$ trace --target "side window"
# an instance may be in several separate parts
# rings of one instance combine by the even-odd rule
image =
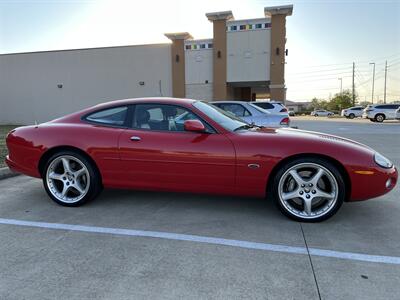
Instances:
[[[243,106],[239,104],[224,104],[220,106],[223,110],[227,111],[238,117],[240,117],[249,116],[250,114],[247,109]]]
[[[208,130],[210,132],[215,132],[212,128],[206,124],[194,114],[190,111],[184,108],[178,106],[161,104],[137,104],[135,108],[132,127],[135,128],[146,129],[160,131],[184,131],[184,122],[188,120],[198,120],[202,122]]]
[[[93,114],[87,115],[85,119],[91,122],[99,123],[100,124],[116,126],[121,126],[125,124],[125,121],[128,109],[127,106],[123,106],[119,107],[116,107],[107,109],[92,113]]]

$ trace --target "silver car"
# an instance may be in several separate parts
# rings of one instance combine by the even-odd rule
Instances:
[[[395,119],[396,118],[398,120],[400,120],[400,106],[396,111]]]
[[[280,113],[288,115],[289,114],[288,110],[284,105],[283,103],[276,101],[256,101],[251,103],[261,108],[270,112],[271,113]]]
[[[400,104],[377,104],[375,105],[369,105],[364,109],[362,117],[370,120],[373,122],[382,122],[385,120],[394,120],[396,117],[396,111],[400,106]]]
[[[311,112],[311,116],[315,116],[316,117],[321,116],[325,116],[330,117],[334,115],[334,113],[326,110],[320,109],[319,110],[315,110]]]
[[[345,109],[344,108],[341,112],[341,116],[352,119],[356,117],[362,117],[363,112],[364,108],[363,106],[354,106],[356,107],[352,107]]]
[[[255,105],[250,102],[240,101],[218,101],[216,102],[212,102],[210,103],[221,109],[241,119],[250,124],[252,123],[258,126],[273,127],[288,127],[290,124],[290,118],[287,116],[279,113],[275,114],[269,112]]]

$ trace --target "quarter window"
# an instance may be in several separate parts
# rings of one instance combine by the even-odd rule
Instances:
[[[96,112],[91,114],[86,117],[86,120],[97,123],[107,125],[117,126],[121,126],[125,124],[125,122],[127,114],[127,110],[128,110],[127,106],[122,106],[120,107],[116,107],[103,110]]]

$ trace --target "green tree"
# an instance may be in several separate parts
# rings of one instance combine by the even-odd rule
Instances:
[[[335,94],[335,95],[327,105],[327,109],[332,110],[339,111],[346,108],[350,107],[353,105],[352,94],[349,90],[346,90],[341,93]]]
[[[328,104],[329,103],[325,100],[314,97],[311,102],[310,107],[310,108],[314,110],[317,109],[326,109]]]

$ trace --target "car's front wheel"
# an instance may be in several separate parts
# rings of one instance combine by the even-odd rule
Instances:
[[[355,114],[351,113],[350,115],[349,113],[349,118],[352,119],[356,118],[355,117]]]
[[[43,182],[46,191],[52,200],[61,205],[66,206],[79,206],[92,199],[97,196],[101,189],[101,181],[96,168],[92,164],[85,156],[73,151],[63,151],[53,155],[47,162],[43,174]]]
[[[345,197],[345,184],[341,174],[335,165],[326,160],[317,158],[312,158],[296,159],[289,162],[278,171],[274,179],[273,186],[273,193],[275,201],[282,213],[291,218],[298,221],[309,222],[318,222],[328,219],[336,213],[344,201]]]
[[[385,115],[381,114],[377,114],[375,117],[375,121],[378,122],[383,122],[385,119]]]

